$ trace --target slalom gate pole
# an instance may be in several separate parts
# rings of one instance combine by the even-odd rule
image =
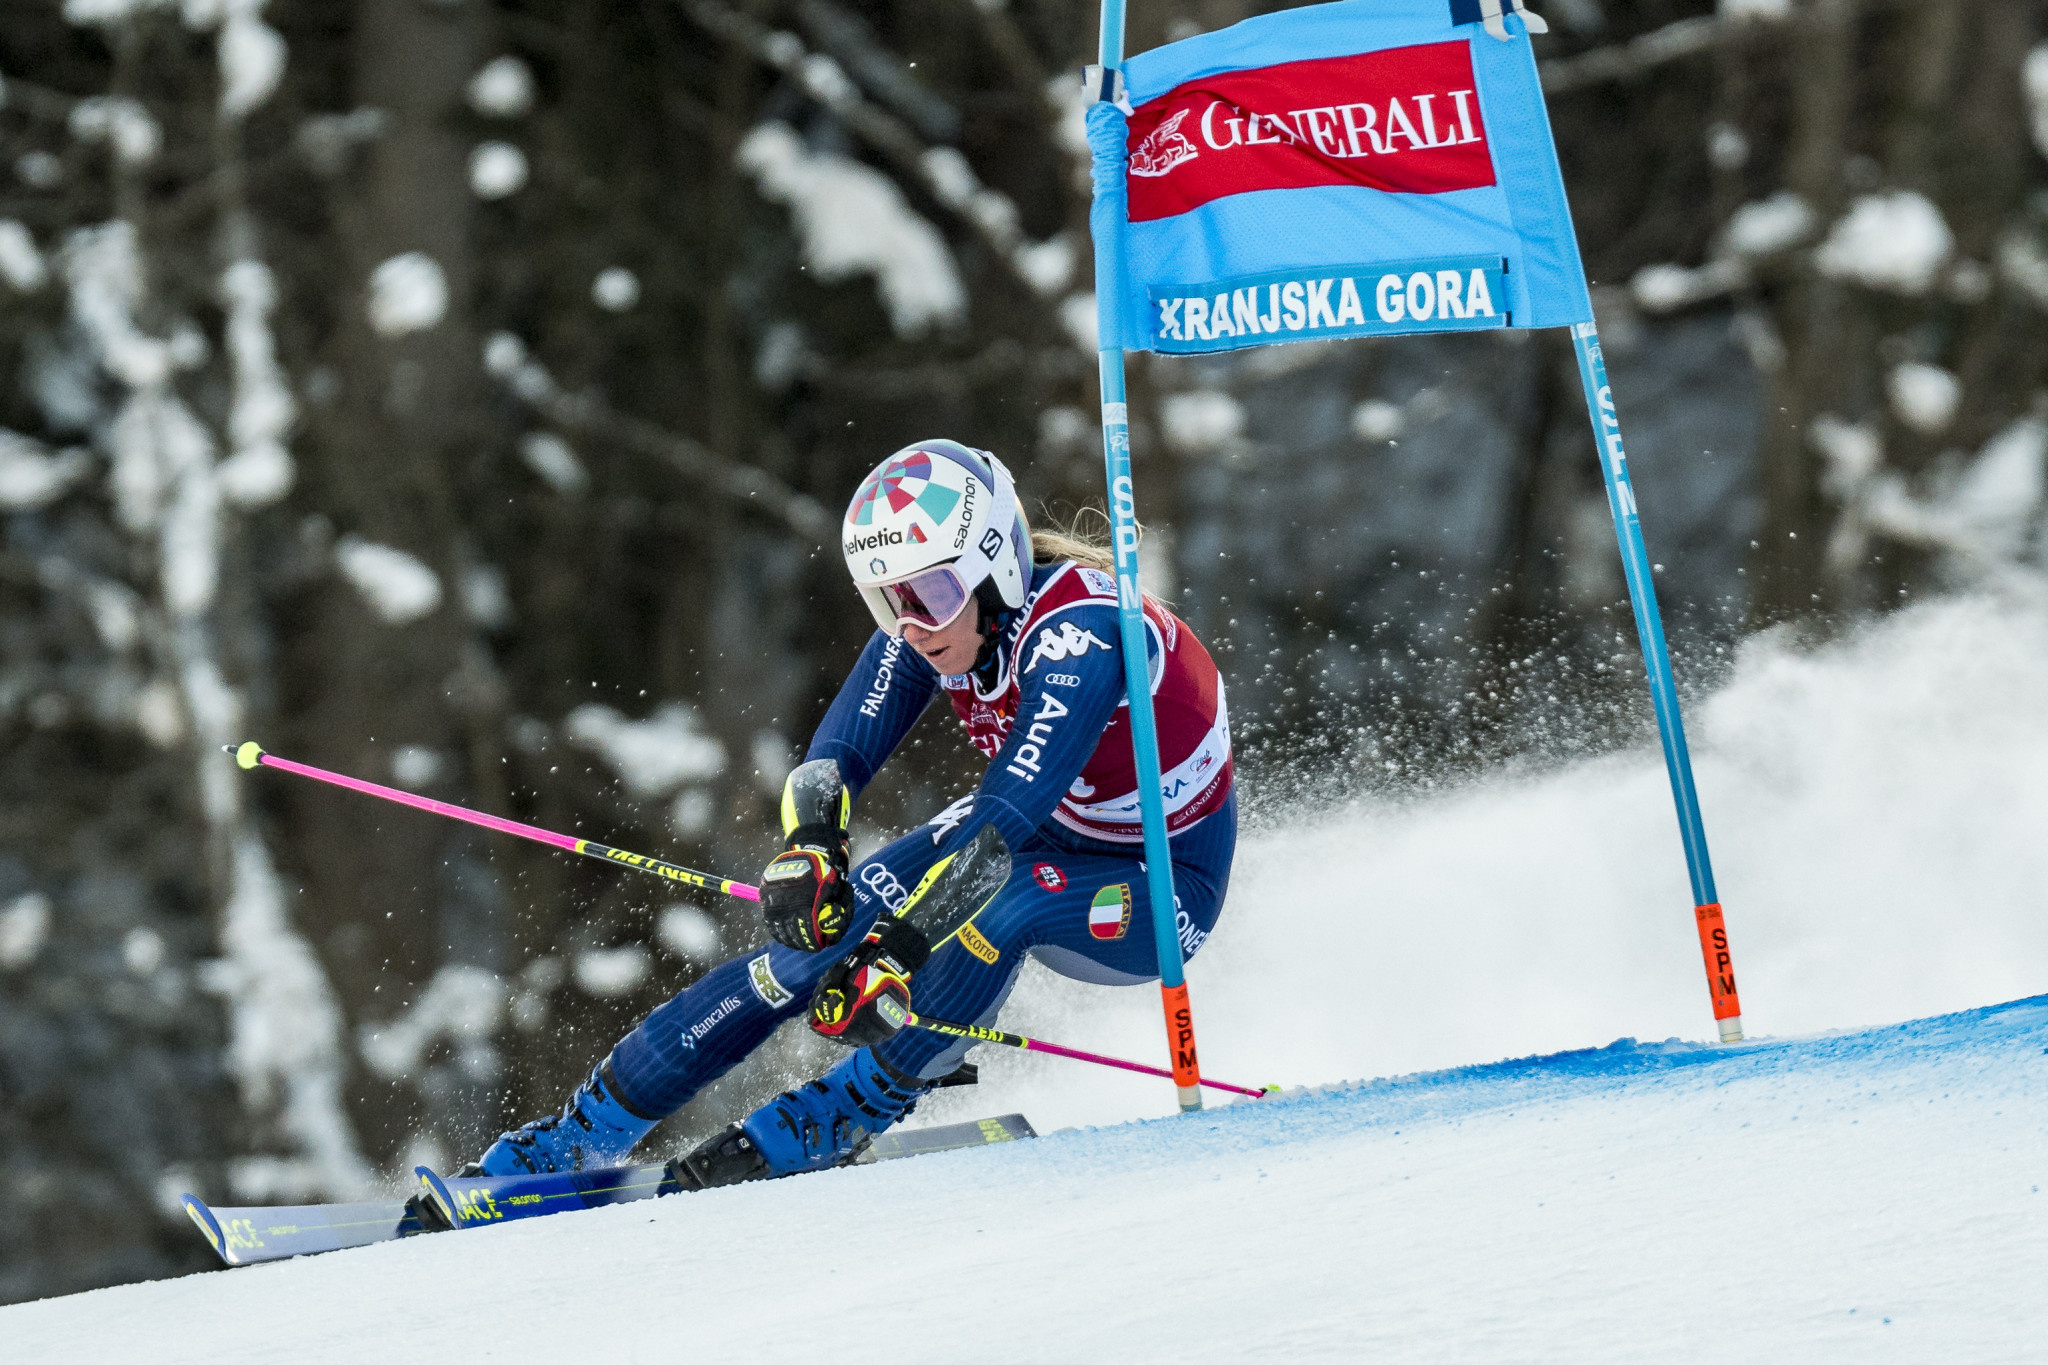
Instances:
[[[673,863],[461,807],[265,753],[253,740],[238,746],[223,746],[244,770],[267,767],[350,790],[617,865],[633,868],[676,882],[746,900],[759,901],[759,891],[755,886],[689,869]]]
[[[1651,569],[1626,462],[1620,429],[1595,324],[1589,321],[1572,327],[1576,353],[1616,531],[1691,881],[1697,929],[1715,1017],[1722,1043],[1741,1042],[1743,1034],[1740,1005],[1723,913],[1718,900]]]
[[[1181,1111],[1192,1112],[1202,1108],[1198,1057],[1189,996],[1185,982],[1148,663],[1147,629],[1143,613],[1123,350],[1109,321],[1121,312],[1120,291],[1124,275],[1123,227],[1127,215],[1121,158],[1111,172],[1099,157],[1094,167],[1093,227],[1099,332],[1107,342],[1098,351],[1107,488],[1119,606],[1120,634],[1145,853],[1145,866],[1171,1065]],[[1091,102],[1113,102],[1121,98],[1125,0],[1102,0],[1098,66],[1087,73]]]
[[[926,1018],[913,1012],[906,1015],[905,1025],[945,1035],[1007,1046],[1023,1050],[1037,1051],[1098,1065],[1126,1070],[1163,1078],[1174,1078],[1173,1071],[1071,1048],[1022,1035],[974,1025],[966,1025]],[[1264,1098],[1278,1090],[1277,1086],[1256,1089],[1204,1078],[1199,1080],[1199,1085],[1254,1098]]]

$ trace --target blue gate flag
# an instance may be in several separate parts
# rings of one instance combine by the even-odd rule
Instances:
[[[1123,69],[1128,105],[1095,104],[1088,114],[1097,190],[1098,289],[1107,291],[1102,345],[1173,353],[1212,352],[1286,341],[1504,327],[1554,327],[1591,321],[1590,303],[1527,30],[1537,20],[1513,0],[1341,0],[1262,16],[1131,57]],[[1122,234],[1123,277],[1117,280],[1100,245],[1106,232]]]

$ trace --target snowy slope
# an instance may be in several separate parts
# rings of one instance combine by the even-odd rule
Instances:
[[[2048,610],[1953,599],[1898,614],[1831,647],[1803,654],[1767,637],[1747,643],[1725,687],[1687,711],[1701,799],[1751,1034],[1798,1034],[1895,1022],[2048,992]],[[1218,932],[1188,968],[1205,1070],[1243,1083],[1317,1084],[1576,1048],[1620,1038],[1713,1037],[1677,828],[1660,759],[1651,750],[1481,783],[1407,803],[1365,802],[1245,839]],[[1164,1114],[1172,1093],[1138,1078],[982,1048],[982,1091],[942,1095],[920,1119],[1020,1108],[1046,1127]],[[1126,1056],[1157,1056],[1162,1038],[1156,992],[1078,987],[1034,971],[1003,1011],[1007,1027]]]
[[[121,1361],[601,1360],[939,1360],[1960,1361],[2039,1360],[2048,1345],[2048,1197],[2048,996],[1882,1030],[1724,1049],[1679,1043],[1608,1048],[1412,1077],[1009,1145],[480,1230],[0,1309],[8,1359]]]
[[[1167,1086],[1054,1059],[981,1048],[982,1085],[931,1096],[914,1123],[1022,1109],[1040,1126],[1113,1125],[1005,1147],[0,1309],[0,1357],[140,1361],[235,1358],[291,1341],[291,1359],[693,1360],[770,1354],[846,1361],[1119,1359],[1790,1360],[2048,1360],[2048,1202],[2048,912],[2048,616],[1984,600],[1915,609],[1814,654],[1752,641],[1724,688],[1691,713],[1699,779],[1753,1035],[1867,1031],[1723,1050],[1686,1042],[1574,1052],[1165,1119]],[[1228,1080],[1312,1085],[1569,1049],[1616,1036],[1705,1039],[1711,1031],[1673,820],[1656,755],[1644,752],[1492,781],[1406,803],[1362,803],[1247,838],[1218,934],[1189,968],[1207,1071]],[[1160,1050],[1156,992],[1078,987],[1034,971],[1005,1008],[1005,1023],[1083,1046],[1150,1057]],[[2028,996],[2022,1004],[1900,1026],[1885,1024]]]

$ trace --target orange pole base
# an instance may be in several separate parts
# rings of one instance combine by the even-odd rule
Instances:
[[[1696,906],[1696,919],[1704,965],[1714,1014],[1723,1043],[1742,1040],[1741,1009],[1722,908],[1719,903]]]
[[[1162,996],[1173,1076],[1178,1092],[1179,1106],[1184,1113],[1201,1109],[1199,1065],[1188,990],[1184,982],[1171,988],[1162,984]]]

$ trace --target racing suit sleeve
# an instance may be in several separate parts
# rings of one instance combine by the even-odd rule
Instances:
[[[1048,819],[1097,748],[1125,693],[1117,609],[1107,604],[1089,603],[1057,613],[1055,626],[1041,626],[1015,645],[1020,697],[1014,726],[977,788],[970,812],[939,842],[941,857],[964,849],[985,826],[993,825],[1011,850],[1024,847],[1031,832]],[[1066,647],[1049,657],[1039,645],[1041,635]]]
[[[876,630],[813,735],[805,760],[836,759],[850,796],[857,797],[904,738],[938,689],[937,672],[906,641]]]

